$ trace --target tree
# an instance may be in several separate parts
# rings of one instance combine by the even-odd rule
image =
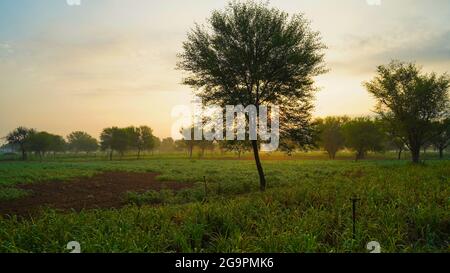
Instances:
[[[50,134],[50,148],[49,150],[55,153],[59,152],[63,152],[66,151],[67,147],[67,143],[63,137],[58,135]]]
[[[186,148],[190,159],[193,155],[193,150],[195,146],[195,138],[194,140],[195,135],[195,131],[194,126],[189,127],[191,128],[181,128],[180,132],[183,136],[183,137],[178,144],[179,148],[183,147]],[[190,137],[189,138],[185,136],[189,136],[190,134]]]
[[[45,153],[50,150],[51,144],[51,138],[49,133],[45,132],[35,132],[29,135],[27,146],[28,145],[29,149],[39,155],[41,159]]]
[[[109,153],[110,160],[112,160],[113,152],[116,151],[122,156],[128,147],[129,143],[129,135],[126,130],[116,127],[110,127],[112,128],[107,128],[103,130],[100,137],[101,141],[101,146],[102,150],[108,150],[110,154]]]
[[[151,150],[154,148],[155,144],[155,140],[154,138],[152,129],[150,127],[146,126],[135,127],[131,126],[124,129],[120,129],[118,130],[123,130],[126,132],[128,139],[128,146],[133,148],[137,150],[137,157],[139,160],[141,152],[142,151],[146,151]]]
[[[187,149],[189,153],[189,148],[188,150],[186,146],[186,141],[183,139],[178,140],[174,141],[174,147],[176,151],[185,151]]]
[[[191,86],[204,105],[241,105],[245,107],[253,104],[258,110],[261,105],[279,105],[281,114],[280,123],[280,131],[292,138],[301,139],[298,134],[305,130],[301,125],[309,114],[314,82],[313,77],[325,72],[323,65],[323,45],[318,33],[311,31],[308,21],[301,15],[290,16],[286,13],[261,3],[247,1],[245,2],[231,2],[225,10],[212,12],[208,27],[197,25],[188,35],[187,41],[183,43],[183,53],[179,55],[178,68],[188,72],[183,84]],[[258,140],[252,140],[251,142],[260,182],[260,190],[264,191],[267,186],[259,155]],[[287,118],[289,114],[298,119]]]
[[[104,128],[100,136],[100,143],[101,149],[105,151],[109,151],[109,156],[110,160],[112,160],[113,152],[113,135],[114,127],[110,127],[112,128]]]
[[[152,148],[151,146],[152,156],[154,151],[155,150],[156,150],[160,149],[161,145],[161,141],[160,138],[159,138],[155,136],[153,136],[153,142],[154,144]]]
[[[67,136],[68,144],[70,150],[77,152],[87,152],[87,153],[95,151],[98,149],[98,141],[93,137],[88,134],[88,133],[80,131],[75,131],[77,132],[73,132]]]
[[[30,150],[38,154],[41,159],[46,153],[51,152],[59,152],[64,151],[65,147],[66,147],[66,143],[63,137],[45,132],[34,132],[29,135],[28,139],[27,144]]]
[[[324,119],[319,120],[317,125],[318,129],[319,137],[319,144],[328,154],[330,159],[335,159],[337,152],[342,149],[345,145],[345,140],[344,135],[342,131],[342,127],[349,119],[346,117],[327,117]]]
[[[241,158],[242,153],[244,153],[252,150],[252,147],[250,141],[228,140],[230,141],[224,141],[220,143],[221,146],[224,150],[234,152],[238,155],[238,158]]]
[[[164,138],[161,142],[160,149],[161,151],[166,152],[174,151],[175,149],[175,145],[174,140],[170,137],[166,138]]]
[[[383,148],[384,135],[379,124],[369,118],[365,117],[360,117],[351,120],[345,123],[342,128],[345,139],[346,147],[351,149],[356,152],[356,160],[364,159],[368,151],[381,151]]]
[[[444,151],[450,144],[450,118],[440,121],[434,122],[433,125],[433,131],[435,132],[433,137],[431,140],[431,142],[434,146],[439,152],[439,159],[443,159],[444,155]]]
[[[396,126],[398,131],[398,135],[408,147],[412,154],[412,160],[415,164],[420,162],[420,149],[433,137],[432,122],[446,118],[449,114],[449,98],[448,89],[450,85],[450,79],[447,74],[438,76],[436,73],[423,73],[420,67],[413,63],[405,63],[393,60],[390,64],[377,67],[377,76],[371,81],[364,84],[367,89],[375,98],[378,102],[376,109],[377,113],[384,119]]]
[[[35,129],[29,129],[25,127],[18,127],[13,131],[9,133],[6,137],[7,143],[13,146],[18,146],[21,151],[22,155],[22,160],[26,160],[27,158],[27,142],[29,139],[30,135],[35,133]]]

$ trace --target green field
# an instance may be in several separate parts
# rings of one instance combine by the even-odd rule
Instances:
[[[20,198],[27,194],[14,189],[17,183],[37,183],[48,180],[69,180],[75,177],[88,176],[107,171],[155,172],[162,174],[157,178],[163,181],[196,182],[195,188],[175,193],[168,191],[139,194],[128,193],[129,205],[121,209],[94,210],[79,212],[60,213],[47,209],[40,216],[25,218],[4,216],[0,221],[0,252],[67,252],[66,245],[69,241],[81,242],[83,252],[367,252],[366,244],[371,241],[379,241],[383,252],[448,252],[450,229],[450,161],[431,160],[422,165],[415,166],[406,161],[388,160],[369,160],[357,162],[349,160],[282,160],[275,158],[263,161],[268,183],[268,190],[264,193],[258,192],[258,179],[253,160],[207,159],[188,159],[174,156],[170,157],[155,156],[140,160],[105,161],[92,159],[39,162],[22,162],[12,161],[0,163],[0,200]],[[362,198],[357,207],[356,238],[352,239],[352,195]],[[204,188],[204,176],[209,184],[207,197]]]

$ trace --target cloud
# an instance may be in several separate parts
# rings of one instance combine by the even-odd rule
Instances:
[[[14,58],[14,65],[4,63],[0,63],[0,71],[12,71],[16,74],[30,74],[31,70],[33,75],[42,85],[48,91],[78,95],[86,98],[109,97],[137,95],[150,92],[167,92],[179,90],[181,78],[180,72],[175,70],[177,48],[171,44],[166,45],[165,40],[152,40],[153,36],[142,34],[114,32],[105,32],[98,34],[88,31],[83,34],[74,35],[80,38],[75,40],[71,37],[60,37],[51,32],[47,34],[17,43],[17,51]],[[0,50],[0,60],[2,50],[10,47],[2,43]]]
[[[413,61],[425,66],[429,65],[443,67],[448,66],[450,69],[450,30],[431,31],[429,30],[414,31],[411,30],[407,31],[398,31],[389,33],[367,36],[360,36],[352,35],[346,37],[345,42],[338,46],[332,47],[331,51],[340,52],[336,53],[330,61],[330,65],[334,71],[348,73],[363,74],[372,73],[378,65],[388,62],[393,59],[405,61]]]
[[[175,88],[171,88],[165,85],[159,84],[151,84],[147,85],[123,85],[118,87],[104,88],[88,88],[79,90],[75,90],[71,91],[74,95],[81,97],[88,98],[95,98],[116,97],[123,96],[127,97],[132,96],[140,96],[145,95],[149,93],[156,92],[168,92],[179,91]]]

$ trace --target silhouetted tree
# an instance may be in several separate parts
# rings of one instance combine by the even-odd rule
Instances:
[[[386,120],[394,123],[393,127],[397,125],[398,135],[408,147],[412,154],[412,161],[419,164],[420,158],[420,149],[433,137],[432,122],[440,120],[448,116],[449,112],[449,98],[448,89],[450,85],[450,79],[447,74],[439,76],[435,73],[425,74],[416,64],[394,61],[390,63],[391,64],[379,66],[377,70],[377,75],[372,81],[365,83],[367,90],[377,99],[378,103],[376,110]]]
[[[214,11],[208,21],[209,27],[196,26],[188,35],[188,39],[183,45],[184,52],[180,56],[179,68],[190,73],[183,82],[197,90],[196,95],[200,97],[204,105],[214,104],[222,106],[229,105],[257,106],[270,104],[279,105],[282,117],[290,115],[295,118],[281,118],[280,131],[287,134],[293,134],[288,138],[300,140],[299,135],[305,128],[299,121],[300,117],[309,116],[314,81],[313,77],[325,72],[323,65],[323,52],[324,47],[318,33],[311,31],[308,21],[301,14],[289,17],[287,13],[252,1],[245,2],[231,2],[224,11]],[[263,192],[267,186],[259,155],[258,140],[251,141],[260,181],[260,188]]]
[[[29,129],[25,127],[18,127],[13,131],[9,133],[6,137],[7,143],[14,146],[18,146],[22,154],[22,160],[26,160],[27,158],[27,142],[29,139],[30,135],[35,133],[35,129]]]
[[[110,127],[112,128],[107,128],[103,130],[100,137],[101,141],[101,146],[102,150],[108,150],[110,154],[109,153],[110,160],[112,160],[113,152],[116,151],[122,156],[128,147],[129,143],[129,135],[126,130],[116,127]]]
[[[63,137],[45,132],[32,132],[29,136],[27,143],[29,149],[39,155],[41,159],[46,153],[51,152],[60,152],[65,150],[66,143]]]

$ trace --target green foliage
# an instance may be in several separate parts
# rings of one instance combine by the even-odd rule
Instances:
[[[75,240],[80,242],[84,252],[366,252],[365,245],[374,240],[380,242],[383,252],[446,252],[448,248],[449,228],[449,187],[450,167],[448,161],[431,161],[423,166],[414,166],[402,161],[293,161],[265,161],[269,189],[264,193],[258,193],[257,177],[253,161],[160,159],[157,160],[63,163],[14,163],[0,164],[0,181],[11,183],[27,176],[31,181],[46,173],[49,180],[58,177],[85,174],[108,170],[149,171],[162,173],[161,180],[198,182],[198,187],[180,192],[147,193],[133,196],[139,206],[131,205],[121,209],[99,210],[60,214],[49,210],[32,219],[0,218],[0,252],[65,252],[67,242]],[[349,198],[354,195],[362,198],[357,207],[357,229],[356,240],[352,240],[351,205]],[[203,176],[207,176],[208,194],[206,201],[202,185]],[[222,188],[218,192],[219,181]]]
[[[63,137],[45,132],[32,132],[28,137],[26,145],[30,151],[37,153],[41,157],[48,152],[59,152],[64,151],[66,147],[66,143]]]
[[[73,132],[67,136],[69,149],[76,152],[93,152],[97,150],[99,146],[97,140],[85,132],[77,131]]]
[[[9,133],[6,137],[7,142],[12,146],[18,146],[20,149],[22,153],[22,160],[25,160],[27,156],[27,144],[29,140],[30,136],[30,135],[35,133],[35,129],[29,129],[25,127],[18,127],[13,131]]]
[[[30,194],[29,192],[21,189],[9,187],[4,187],[0,185],[0,201],[9,201],[22,198]]]
[[[196,25],[188,35],[187,40],[183,44],[183,51],[179,56],[178,68],[187,72],[184,84],[193,87],[204,105],[217,105],[223,107],[227,105],[258,106],[272,104],[280,107],[280,138],[294,141],[301,146],[312,144],[310,125],[314,87],[314,77],[324,73],[324,46],[318,33],[311,30],[309,22],[301,15],[290,16],[286,13],[260,2],[246,1],[244,2],[230,2],[227,8],[221,11],[214,11],[208,21],[208,26]],[[256,140],[252,140],[252,144],[260,180],[261,191],[265,189],[266,183],[258,152]],[[192,156],[192,145],[188,146]]]
[[[110,154],[110,158],[112,161],[112,155],[113,151],[117,151],[122,157],[127,150],[133,150],[137,151],[137,157],[139,160],[142,151],[154,150],[155,146],[160,140],[153,136],[153,132],[151,128],[147,126],[143,126],[137,127],[131,126],[124,128],[113,127],[109,128],[105,128],[101,134],[101,148],[104,150],[109,150]]]
[[[430,141],[435,147],[439,152],[441,160],[442,159],[444,155],[444,150],[448,147],[450,146],[450,117],[444,120],[438,121],[437,121],[432,124],[433,126],[433,132],[434,134]]]
[[[377,75],[372,81],[365,83],[367,90],[378,100],[377,111],[385,120],[391,123],[391,127],[396,128],[397,137],[402,138],[403,142],[407,144],[413,155],[412,159],[414,163],[418,163],[420,159],[420,149],[430,141],[434,134],[432,122],[441,120],[450,116],[450,105],[449,96],[450,78],[447,74],[439,75],[435,73],[425,74],[415,63],[405,63],[396,61],[392,61],[389,65],[382,65],[377,68]]]
[[[243,153],[251,151],[252,148],[251,145],[250,141],[229,140],[228,140],[226,141],[221,141],[219,144],[221,148],[222,149],[236,153],[238,155],[239,159]]]
[[[350,119],[346,117],[327,117],[324,119],[317,119],[317,126],[319,142],[320,146],[326,151],[331,159],[335,159],[337,152],[345,147],[345,139],[344,134],[342,130],[342,126]]]
[[[346,147],[356,151],[356,159],[364,159],[368,151],[380,151],[383,149],[384,135],[381,129],[380,123],[376,120],[375,121],[370,118],[366,118],[362,117],[353,119],[345,123],[342,128],[345,139]]]
[[[166,138],[162,139],[161,143],[159,149],[160,147],[161,152],[172,152],[176,149],[174,140],[170,137],[168,138]]]
[[[128,192],[126,198],[127,202],[140,206],[144,204],[160,204],[170,202],[173,198],[173,192],[169,190],[165,190],[157,191],[151,190],[141,194],[140,194],[133,192]]]

